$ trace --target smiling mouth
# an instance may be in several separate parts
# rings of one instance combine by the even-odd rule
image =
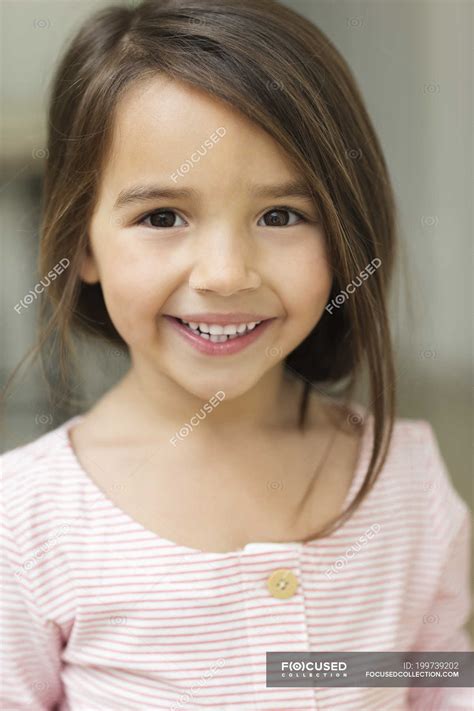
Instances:
[[[261,321],[226,326],[190,323],[177,317],[172,317],[184,326],[195,335],[199,336],[204,340],[210,341],[214,343],[223,343],[230,340],[238,339],[254,331],[258,330],[261,325],[270,319],[266,319]]]

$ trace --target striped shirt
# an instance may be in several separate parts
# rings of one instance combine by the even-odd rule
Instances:
[[[464,626],[469,615],[469,538],[471,522],[469,509],[453,487],[431,425],[426,421],[397,418],[388,457],[375,485],[351,519],[326,538],[307,542],[252,542],[237,551],[214,553],[179,545],[146,529],[114,504],[82,468],[71,445],[68,429],[82,418],[81,414],[46,434],[3,455],[3,588],[2,592],[4,665],[0,707],[6,711],[127,711],[197,709],[220,711],[407,711],[456,711],[473,709],[472,688],[361,687],[266,687],[266,652],[439,651],[471,651],[471,643]],[[371,453],[374,416],[368,415],[359,457],[345,505],[351,502],[363,480]],[[287,598],[274,596],[267,582],[281,568],[297,580],[296,592]]]

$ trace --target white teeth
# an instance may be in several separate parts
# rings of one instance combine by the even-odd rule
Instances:
[[[223,326],[219,324],[211,324],[192,322],[181,321],[204,338],[213,342],[223,342],[227,340],[236,338],[240,335],[253,330],[262,321],[239,324],[231,324]]]

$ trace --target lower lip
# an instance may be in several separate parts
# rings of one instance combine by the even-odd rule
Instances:
[[[189,328],[173,317],[166,315],[164,317],[195,349],[204,354],[209,355],[229,355],[241,351],[254,342],[263,334],[275,319],[274,318],[263,321],[251,331],[242,336],[219,343],[215,343],[209,340],[204,339],[200,336],[192,332]]]

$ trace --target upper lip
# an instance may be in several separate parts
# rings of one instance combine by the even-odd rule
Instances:
[[[245,312],[236,312],[224,314],[222,313],[217,313],[206,312],[202,313],[182,314],[184,315],[174,316],[190,323],[201,323],[221,325],[250,323],[266,320],[275,317],[271,317]]]

